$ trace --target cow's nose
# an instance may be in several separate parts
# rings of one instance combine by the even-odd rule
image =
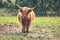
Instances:
[[[25,14],[24,17],[26,16]]]
[[[24,17],[25,18],[26,18],[25,14]]]

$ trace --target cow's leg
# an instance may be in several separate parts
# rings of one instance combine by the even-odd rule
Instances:
[[[22,32],[25,33],[25,26],[22,26]]]
[[[29,31],[30,22],[28,21],[26,28],[26,33],[30,32]]]
[[[26,29],[26,33],[30,32],[29,31],[29,26],[27,26]]]

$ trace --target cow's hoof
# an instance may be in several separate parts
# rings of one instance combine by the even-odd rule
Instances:
[[[26,31],[26,33],[29,33],[29,31]]]
[[[22,33],[26,33],[24,32],[26,31],[22,32]]]

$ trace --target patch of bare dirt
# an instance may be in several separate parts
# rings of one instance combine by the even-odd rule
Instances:
[[[31,40],[60,40],[60,38],[56,38],[56,37],[54,37],[54,34],[51,32],[51,29],[48,28],[41,28],[41,27],[32,26],[30,27],[30,32],[27,34],[26,38],[29,40],[31,39]],[[8,35],[9,34],[9,35],[12,35],[13,34],[13,35],[18,35],[21,36],[24,35],[21,32],[22,27],[19,24],[0,24],[0,38],[2,36],[2,34],[4,34],[5,33],[5,35]],[[1,33],[2,31],[3,33]],[[11,34],[11,33],[13,33]],[[5,32],[6,32],[6,33]]]

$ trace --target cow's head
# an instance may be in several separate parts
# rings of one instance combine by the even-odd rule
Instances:
[[[18,4],[17,6],[20,10],[20,11],[22,14],[24,18],[28,16],[28,14],[36,7],[31,8],[27,7],[20,7]]]

